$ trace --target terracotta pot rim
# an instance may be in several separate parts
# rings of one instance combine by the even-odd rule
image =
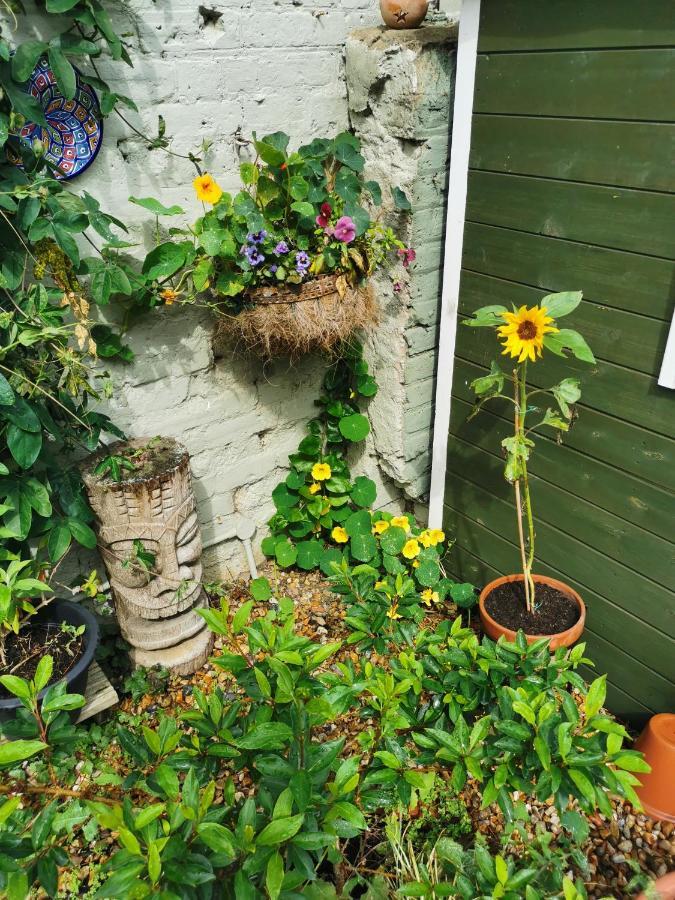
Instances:
[[[529,643],[542,639],[555,640],[559,646],[563,646],[563,640],[568,640],[570,644],[577,640],[584,630],[586,614],[586,609],[583,599],[575,590],[565,583],[551,577],[542,575],[532,575],[534,582],[548,585],[556,588],[569,596],[578,604],[580,612],[579,618],[576,623],[564,631],[551,634],[531,634],[524,632]],[[492,617],[485,608],[485,602],[488,597],[495,589],[503,584],[515,582],[523,582],[525,577],[521,574],[511,574],[494,579],[484,587],[480,595],[479,602],[480,615],[482,620],[501,633],[511,642],[515,641],[517,633],[503,625]]]

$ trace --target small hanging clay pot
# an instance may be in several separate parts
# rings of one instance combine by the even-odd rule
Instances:
[[[380,8],[382,17],[387,27],[394,29],[411,29],[419,27],[427,15],[429,4],[428,0],[380,0]]]

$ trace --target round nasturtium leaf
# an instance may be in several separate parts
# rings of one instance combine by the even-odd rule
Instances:
[[[336,494],[344,494],[349,492],[351,488],[351,484],[348,478],[334,475],[329,480],[324,483],[328,492]]]
[[[266,556],[270,557],[275,555],[275,551],[276,545],[279,541],[279,537],[271,535],[264,538],[261,542],[261,547],[262,551]]]
[[[331,547],[324,550],[320,559],[320,568],[324,575],[330,576],[335,574],[332,565],[341,563],[343,559],[342,551],[334,547]]]
[[[433,587],[440,581],[440,570],[438,562],[428,559],[421,561],[419,567],[414,571],[419,584],[425,587]]]
[[[377,550],[377,544],[373,535],[369,533],[361,533],[352,537],[350,545],[352,556],[360,562],[369,562],[374,556]]]
[[[383,553],[383,565],[387,573],[394,575],[406,573],[406,569],[398,557],[387,553]]]
[[[397,526],[390,526],[381,536],[380,541],[382,549],[387,554],[396,555],[401,552],[406,542],[407,538],[406,532],[401,528]]]
[[[364,476],[359,476],[355,479],[351,494],[351,497],[354,503],[358,506],[365,508],[371,507],[375,501],[377,493],[375,483],[370,479]]]
[[[292,490],[298,490],[304,486],[306,476],[294,470],[291,470],[288,475],[285,482],[287,487]]]
[[[298,543],[297,548],[297,564],[300,569],[309,570],[316,568],[319,564],[323,553],[323,545],[317,540],[309,540]]]
[[[282,511],[289,509],[296,505],[298,501],[298,495],[295,493],[290,491],[285,483],[282,482],[272,491],[272,498],[277,510]]]
[[[366,534],[371,535],[371,514],[366,510],[361,510],[351,514],[347,519],[344,526],[349,536],[353,537],[359,534]]]
[[[454,603],[458,606],[464,608],[470,608],[476,604],[477,598],[475,587],[469,583],[454,583],[450,589],[450,595]]]
[[[339,430],[343,437],[350,441],[354,442],[363,441],[370,431],[370,426],[367,417],[362,414],[357,413],[344,417],[339,420]]]
[[[297,547],[288,540],[278,543],[275,549],[275,555],[277,563],[284,568],[291,566],[296,562],[297,556]]]

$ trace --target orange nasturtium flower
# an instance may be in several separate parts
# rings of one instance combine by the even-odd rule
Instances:
[[[332,529],[331,535],[333,539],[336,543],[344,543],[348,542],[349,538],[348,534],[344,528],[340,526],[337,526]]]
[[[421,549],[419,542],[415,539],[411,539],[406,542],[403,548],[402,553],[405,558],[412,560],[419,555]]]
[[[160,294],[161,299],[163,299],[166,306],[171,305],[179,298],[179,293],[172,289],[168,288],[161,291]]]
[[[316,482],[325,481],[331,478],[332,471],[330,465],[326,463],[316,463],[312,468],[311,473],[313,478]]]
[[[409,522],[409,518],[406,516],[396,516],[391,519],[390,525],[396,527],[401,527],[404,531],[408,532],[410,527]]]
[[[203,174],[194,179],[193,183],[197,196],[200,201],[215,205],[221,198],[223,194],[222,188],[220,187],[212,176],[208,174]]]

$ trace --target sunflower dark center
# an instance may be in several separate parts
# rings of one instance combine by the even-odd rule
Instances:
[[[521,340],[533,340],[537,335],[537,326],[530,320],[526,320],[521,322],[518,328],[518,335]]]

